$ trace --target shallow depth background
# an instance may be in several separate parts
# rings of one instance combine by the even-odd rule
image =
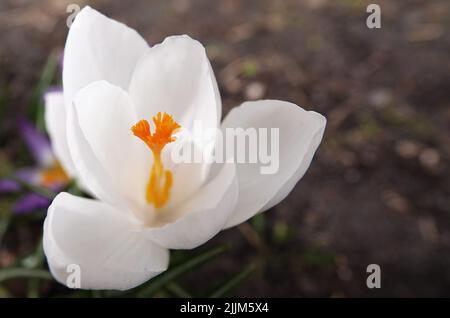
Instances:
[[[276,1],[272,0],[234,1],[183,0],[161,1],[50,1],[1,0],[0,8],[0,173],[28,164],[23,156],[24,147],[16,126],[16,118],[27,109],[32,92],[48,56],[62,52],[68,29],[66,25],[68,3],[89,4],[100,11],[137,29],[151,45],[162,41],[165,36],[185,33],[201,41],[206,47],[219,83],[225,114],[244,100],[266,98],[287,100],[326,115],[328,123],[324,139],[307,174],[283,202],[260,217],[238,228],[225,231],[209,242],[205,248],[224,242],[232,242],[231,252],[185,277],[181,283],[193,292],[208,288],[211,281],[218,281],[234,273],[250,262],[258,263],[258,270],[234,292],[234,296],[323,296],[327,297],[382,296],[450,296],[450,173],[449,166],[450,144],[450,3],[446,1],[376,1],[382,7],[382,29],[370,30],[365,25],[367,1],[349,0]],[[0,245],[0,269],[32,250],[40,233],[42,221],[16,216]],[[380,264],[382,271],[382,289],[370,291],[366,286],[366,266],[372,263]],[[9,213],[12,198],[3,196],[0,205],[3,216]],[[21,295],[20,282],[7,285],[13,295]],[[43,295],[52,295],[53,286],[49,285]]]

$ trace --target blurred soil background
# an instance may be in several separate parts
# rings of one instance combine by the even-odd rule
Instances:
[[[445,0],[425,1],[376,1],[382,8],[382,29],[366,28],[366,6],[373,1],[355,0],[285,0],[218,1],[198,0],[140,1],[50,1],[0,0],[0,172],[5,173],[28,163],[15,121],[19,115],[26,112],[36,84],[49,55],[61,54],[68,30],[66,6],[71,3],[88,4],[109,16],[133,27],[152,45],[173,34],[188,34],[206,45],[221,91],[225,113],[245,100],[266,98],[287,100],[326,115],[328,123],[324,139],[307,174],[282,203],[240,227],[222,232],[202,249],[230,241],[233,247],[229,253],[185,277],[182,282],[183,286],[194,293],[209,288],[211,282],[219,282],[252,262],[258,263],[258,270],[234,291],[233,296],[258,297],[301,297],[450,296],[450,2]],[[16,216],[0,246],[0,268],[8,266],[16,258],[32,250],[41,231],[42,219],[31,220]],[[381,289],[371,290],[366,287],[366,266],[373,263],[380,264],[382,273]],[[1,197],[2,214],[8,213],[12,203],[9,198]]]

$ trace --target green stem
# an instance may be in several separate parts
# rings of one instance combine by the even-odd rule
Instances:
[[[170,292],[177,297],[182,298],[192,298],[192,297],[189,292],[188,292],[182,287],[176,283],[174,282],[172,282],[167,285],[166,289]]]
[[[57,59],[54,55],[50,55],[47,60],[44,66],[38,83],[34,90],[30,104],[32,104],[30,108],[35,110],[33,114],[36,120],[36,125],[40,131],[45,131],[45,123],[44,116],[45,108],[42,102],[42,96],[44,92],[51,84],[55,76],[58,64]]]
[[[32,258],[28,259],[31,264],[31,268],[35,269],[40,268],[41,268],[44,262],[43,240],[41,238],[37,247],[34,253],[31,257]],[[39,297],[39,293],[40,281],[38,278],[31,278],[29,282],[28,281],[28,286],[27,297],[30,298],[37,298]]]
[[[252,273],[253,273],[256,268],[255,264],[250,264],[249,266],[232,278],[227,282],[219,287],[216,291],[212,292],[209,297],[212,298],[217,298],[222,297],[225,295],[234,288],[240,283],[244,280]]]
[[[216,256],[224,252],[228,249],[228,246],[220,246],[208,251],[185,262],[162,274],[148,285],[143,288],[137,293],[137,297],[150,297],[156,292],[183,274],[194,268],[195,268],[208,261],[212,259]]]
[[[7,231],[11,222],[11,218],[10,215],[8,215],[4,217],[4,218],[0,223],[0,246],[1,246],[3,239],[3,238]]]
[[[36,269],[14,268],[8,268],[0,271],[0,282],[16,278],[35,278],[52,280],[53,278],[51,274],[48,271],[44,270]]]

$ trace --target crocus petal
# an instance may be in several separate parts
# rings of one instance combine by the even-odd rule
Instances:
[[[132,102],[127,92],[116,86],[103,81],[92,83],[80,91],[73,101],[78,115],[79,125],[84,136],[98,161],[102,166],[109,178],[108,182],[112,182],[123,196],[141,205],[145,205],[145,193],[153,158],[151,152],[144,143],[133,135],[131,129],[138,121]]]
[[[237,172],[239,184],[239,199],[234,213],[228,222],[227,228],[243,222],[259,212],[265,211],[285,198],[295,185],[305,173],[322,138],[326,122],[324,116],[312,111],[306,111],[294,104],[288,102],[273,100],[261,100],[263,101],[247,102],[234,109],[226,116],[222,125],[222,129],[240,127],[244,129],[251,128],[279,128],[279,162],[278,171],[272,174],[262,174],[260,168],[268,165],[251,163],[237,164]]]
[[[31,193],[26,195],[17,202],[14,207],[13,212],[17,214],[26,214],[34,211],[38,209],[44,209],[48,207],[50,203],[49,199],[34,193]]]
[[[70,264],[79,265],[81,289],[111,289],[124,290],[132,288],[142,283],[166,270],[168,266],[169,256],[168,250],[160,247],[147,239],[134,219],[119,211],[115,208],[102,202],[78,197],[65,193],[60,193],[54,200],[49,209],[44,225],[44,249],[51,272],[59,282],[66,285],[70,274],[67,271]]]
[[[45,167],[49,166],[53,163],[54,159],[49,140],[47,138],[44,134],[37,130],[31,123],[24,119],[18,121],[19,126],[19,130],[26,144],[32,155],[36,161],[39,165]]]
[[[192,249],[206,242],[218,233],[224,226],[234,210],[238,196],[238,188],[234,164],[224,164],[217,176],[205,185],[194,197],[183,204],[172,214],[161,211],[161,222],[169,222],[162,226],[150,228],[146,230],[148,237],[160,245],[170,249]],[[165,217],[174,221],[164,219]]]
[[[41,170],[37,168],[31,167],[24,167],[19,169],[18,169],[15,174],[17,178],[18,178],[30,184],[40,186],[41,176]]]
[[[177,134],[177,139],[164,147],[161,157],[165,170],[171,171],[173,178],[173,184],[170,190],[170,199],[167,205],[167,208],[172,208],[177,206],[188,198],[192,198],[199,189],[203,186],[209,175],[209,166],[212,165],[202,161],[196,162],[193,160],[179,160],[174,153],[180,153],[180,149],[190,149],[192,157],[193,159],[196,155],[200,156],[202,155],[202,151],[198,145],[192,140],[188,139],[184,140],[181,134]]]
[[[64,95],[66,108],[69,107],[78,90],[97,80],[104,80],[121,87],[127,89],[133,71],[138,60],[148,48],[146,41],[134,30],[121,23],[108,18],[87,5],[79,12],[70,28],[65,47],[63,67],[63,79]]]
[[[145,119],[149,119],[159,111],[164,111],[172,115],[177,122],[185,129],[193,130],[195,120],[202,125],[203,130],[218,127],[221,109],[221,102],[213,72],[204,48],[199,42],[183,34],[183,36],[172,36],[167,38],[160,44],[154,46],[142,57],[138,63],[130,84],[130,93],[136,105],[138,115]],[[200,138],[198,144],[203,142]],[[203,134],[200,132],[199,137]]]
[[[77,176],[93,196],[103,201],[119,208],[123,211],[131,211],[130,203],[120,192],[116,183],[112,182],[111,177],[97,157],[91,145],[85,136],[80,126],[79,116],[75,105],[79,104],[76,100],[74,104],[69,110],[67,124],[67,136],[70,146],[70,152],[73,159],[76,163]],[[84,100],[84,94],[82,89],[80,92],[80,98]],[[98,96],[103,96],[100,92]]]
[[[0,193],[11,193],[16,192],[20,190],[20,185],[15,181],[11,179],[0,179]]]
[[[45,120],[46,126],[55,155],[65,171],[70,177],[75,178],[76,176],[76,171],[69,150],[66,132],[66,110],[64,106],[64,98],[62,92],[55,91],[46,93],[44,97],[45,105]]]

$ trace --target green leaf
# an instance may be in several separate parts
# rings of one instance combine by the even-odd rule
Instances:
[[[63,293],[59,293],[55,295],[51,296],[51,298],[91,298],[92,296],[92,291],[90,290],[82,290],[76,289],[78,290],[71,290],[71,293],[69,294]]]
[[[323,266],[332,265],[336,262],[336,256],[331,252],[315,247],[311,247],[302,254],[301,258],[302,262],[305,266],[314,267],[319,267]]]
[[[0,246],[1,246],[3,238],[7,231],[11,222],[11,217],[9,214],[1,218],[0,223]]]
[[[91,290],[91,298],[103,298],[103,294],[102,290]]]
[[[258,63],[256,61],[252,60],[249,60],[243,63],[242,71],[243,75],[249,78],[256,76],[258,73],[260,68]]]
[[[264,236],[266,225],[266,218],[264,213],[260,213],[256,215],[251,219],[251,223],[256,232],[263,238]]]
[[[169,283],[166,288],[170,293],[177,297],[182,298],[192,298],[192,297],[189,292],[188,292],[182,287],[176,283],[174,282],[170,283]]]
[[[68,186],[66,191],[76,196],[83,196],[83,192],[82,191],[79,187],[75,180],[72,180],[70,184]]]
[[[223,245],[210,250],[204,253],[194,257],[179,265],[167,271],[151,281],[150,283],[138,291],[137,297],[150,297],[156,293],[159,290],[179,277],[183,274],[188,272],[211,260],[217,256],[229,249],[228,245]]]
[[[276,244],[282,244],[286,242],[289,236],[289,227],[287,223],[283,221],[277,221],[274,226],[273,229],[273,238]]]
[[[210,294],[209,298],[217,298],[222,297],[228,293],[237,286],[254,272],[256,268],[255,264],[251,264],[248,266],[242,271],[233,277],[227,282],[221,285],[220,287]]]
[[[33,94],[31,101],[31,105],[30,109],[34,112],[30,116],[36,119],[36,125],[39,129],[43,131],[45,126],[44,119],[44,106],[42,100],[42,96],[44,92],[51,84],[55,76],[56,71],[57,67],[57,59],[54,55],[50,55],[47,60],[44,66],[38,83],[35,88]]]
[[[7,105],[9,94],[8,86],[2,81],[0,81],[0,127],[2,127],[3,122],[6,118],[7,109],[8,109]]]
[[[43,246],[43,242],[41,238],[37,246],[35,252],[21,260],[21,265],[26,268],[31,268],[29,269],[36,268],[42,266],[44,258]]]
[[[40,283],[39,279],[35,278],[33,278],[28,282],[28,286],[27,297],[30,298],[38,298],[40,297],[39,286],[40,288]]]
[[[26,258],[22,261],[26,267],[31,268],[40,268],[43,266],[44,260],[43,242],[42,237],[38,244],[34,253]],[[32,298],[39,298],[40,294],[39,295],[40,280],[36,278],[32,278],[28,283],[27,297]]]
[[[16,278],[35,278],[53,280],[53,279],[52,275],[48,271],[40,269],[36,269],[16,268],[5,268],[7,269],[0,270],[0,282]]]

